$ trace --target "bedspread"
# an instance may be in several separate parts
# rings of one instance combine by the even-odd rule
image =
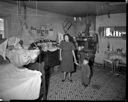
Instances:
[[[17,99],[15,100],[33,100],[38,98],[39,96],[41,80],[41,73],[37,71],[33,71],[26,68],[21,68],[23,69],[18,68],[12,64],[8,64],[4,65],[0,65],[0,99],[3,99],[5,101]]]

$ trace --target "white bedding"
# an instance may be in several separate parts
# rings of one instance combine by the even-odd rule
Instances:
[[[4,101],[13,100],[11,99],[22,100],[33,100],[38,98],[39,97],[41,81],[41,73],[38,71],[34,71],[24,68],[18,68],[12,64],[9,64],[5,65],[0,65],[0,99],[3,99]]]

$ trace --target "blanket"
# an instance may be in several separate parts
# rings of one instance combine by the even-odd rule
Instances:
[[[5,65],[0,65],[0,99],[3,99],[5,101],[14,100],[12,99],[21,100],[28,100],[26,99],[31,100],[33,100],[38,98],[39,96],[41,80],[41,73],[39,71],[35,71],[29,70],[26,68],[20,69],[15,66],[12,64],[7,64]]]

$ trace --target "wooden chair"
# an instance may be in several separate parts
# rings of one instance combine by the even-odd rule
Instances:
[[[109,52],[105,52],[106,57],[103,61],[104,65],[103,63],[104,67],[104,68],[109,65],[110,65],[110,66],[112,70],[113,73],[114,71],[114,66],[115,68],[114,63],[114,62],[111,58],[110,60],[110,56],[113,54]]]
[[[121,53],[113,52],[108,52],[104,54],[108,55],[106,56],[108,57],[104,59],[104,68],[106,65],[106,63],[111,65],[112,69],[112,72],[117,74],[120,73],[116,70],[119,70],[120,67],[126,67],[126,58],[124,55],[123,57]]]
[[[115,61],[115,68],[117,73],[121,73],[119,71],[119,69],[125,68],[123,69],[126,70],[126,63],[125,63],[118,59],[118,60]]]
[[[113,60],[109,59],[104,59],[104,68],[106,68],[106,66],[110,65],[110,66],[112,70],[113,73],[114,71],[114,64]]]

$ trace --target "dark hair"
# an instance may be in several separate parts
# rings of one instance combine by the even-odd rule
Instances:
[[[31,43],[28,49],[28,50],[32,50],[36,49],[36,43]]]
[[[23,45],[23,40],[20,40],[19,43],[22,47]]]
[[[90,57],[86,56],[85,55],[84,60],[88,60],[89,62],[89,58]]]
[[[69,40],[69,42],[72,42],[73,44],[73,38],[67,33],[68,34],[64,34],[63,37],[65,42],[65,36],[68,36]]]

